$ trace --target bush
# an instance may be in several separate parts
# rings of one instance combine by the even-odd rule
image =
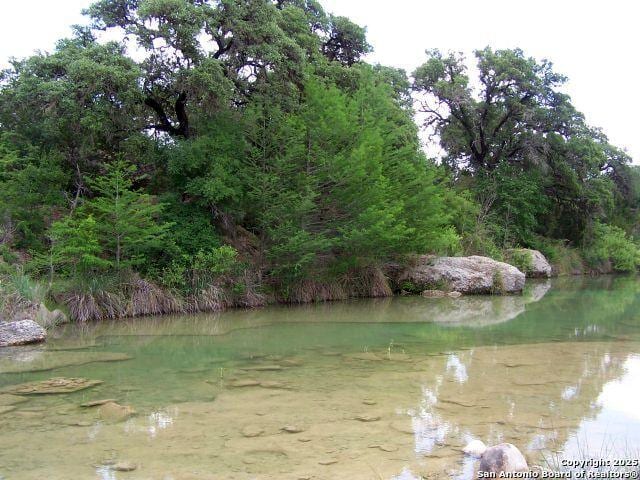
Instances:
[[[635,271],[640,263],[640,251],[632,239],[628,237],[625,231],[618,227],[597,222],[594,226],[591,244],[585,250],[585,258],[591,267],[596,267],[611,260],[614,270],[621,272],[630,272]]]
[[[511,264],[515,266],[521,271],[526,274],[533,270],[533,260],[531,252],[524,250],[513,249],[509,254],[509,260]]]

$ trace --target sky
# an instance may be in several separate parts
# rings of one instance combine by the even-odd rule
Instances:
[[[564,91],[572,97],[574,105],[585,114],[589,124],[602,128],[613,144],[626,149],[640,165],[640,134],[636,119],[640,108],[640,96],[637,92],[637,85],[640,80],[640,29],[637,24],[640,12],[640,5],[632,0],[436,0],[320,0],[327,11],[348,17],[367,28],[369,41],[375,49],[367,60],[403,68],[410,73],[425,59],[424,49],[436,48],[463,52],[470,56],[473,50],[489,46],[496,48],[522,48],[527,55],[552,61],[556,71],[570,77]],[[86,22],[80,11],[90,4],[92,0],[42,0],[16,1],[0,0],[0,66],[5,67],[9,57],[24,57],[36,50],[51,51],[57,39],[69,35],[69,25]]]

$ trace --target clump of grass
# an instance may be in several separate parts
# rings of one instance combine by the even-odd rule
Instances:
[[[326,301],[341,300],[348,298],[348,294],[343,287],[339,280],[328,280],[324,281],[313,279],[304,279],[291,286],[285,294],[283,300],[292,303],[306,303]]]
[[[169,291],[164,289],[153,283],[136,276],[126,285],[125,295],[127,300],[126,316],[157,315],[182,312],[183,308],[181,300]]]
[[[386,297],[394,295],[386,277],[380,268],[376,267],[367,267],[365,268],[356,270],[345,276],[342,280],[345,289],[351,297]]]
[[[21,267],[8,267],[4,274],[0,275],[0,318],[8,321],[12,319],[21,312],[35,310],[42,302],[43,304],[48,293],[48,288],[44,285],[32,279],[24,273]]]
[[[191,295],[187,298],[185,306],[187,311],[192,313],[210,311],[220,311],[225,309],[228,305],[228,299],[223,289],[216,285],[210,285],[207,287],[202,289],[196,293]]]

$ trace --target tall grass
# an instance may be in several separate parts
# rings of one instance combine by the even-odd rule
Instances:
[[[39,304],[44,303],[48,293],[48,289],[45,285],[33,280],[25,274],[21,268],[15,268],[11,267],[6,269],[5,273],[0,274],[0,319],[7,321],[12,320],[18,313],[37,308]]]

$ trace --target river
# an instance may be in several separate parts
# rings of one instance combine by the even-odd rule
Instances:
[[[46,345],[0,350],[0,479],[190,480],[201,479],[373,479],[472,478],[474,465],[460,450],[469,440],[480,439],[489,444],[511,442],[520,448],[532,465],[593,456],[638,457],[640,440],[640,281],[631,277],[573,278],[529,282],[524,296],[441,298],[402,297],[231,311],[218,314],[141,318],[87,325],[66,325],[52,332]],[[37,394],[30,384],[56,377],[81,378],[102,382],[74,393]],[[112,412],[102,406],[85,407],[80,404],[106,399],[131,408]]]

